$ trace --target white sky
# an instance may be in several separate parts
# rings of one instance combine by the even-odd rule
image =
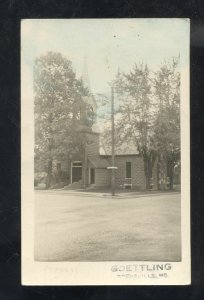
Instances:
[[[43,20],[22,20],[22,27],[21,43],[22,49],[22,65],[28,72],[32,72],[33,68],[33,62],[36,57],[46,53],[48,51],[55,51],[61,53],[72,61],[74,71],[76,71],[78,77],[82,75],[83,62],[86,55],[92,91],[94,93],[107,93],[109,90],[108,82],[112,81],[119,67],[121,71],[129,71],[135,62],[143,62],[153,69],[157,68],[162,61],[170,59],[174,56],[181,55],[181,63],[184,68],[188,65],[188,56],[186,50],[188,46],[189,24],[189,19],[73,19]]]

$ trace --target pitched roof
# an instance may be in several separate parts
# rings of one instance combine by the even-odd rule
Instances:
[[[110,165],[107,160],[108,159],[103,158],[99,156],[90,156],[92,157],[88,157],[88,164],[90,167],[99,168],[107,168],[109,165],[110,167]]]
[[[115,147],[115,155],[138,155],[139,153],[137,148],[135,144],[132,140],[128,141],[125,141],[123,142],[119,145],[116,144]],[[101,139],[100,144],[100,155],[111,155],[112,153],[112,148],[110,144],[105,142],[103,139],[103,143]]]

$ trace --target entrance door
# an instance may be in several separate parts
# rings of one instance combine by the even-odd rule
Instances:
[[[90,184],[95,184],[95,170],[96,169],[92,168],[90,170]]]
[[[82,178],[82,163],[80,162],[73,162],[72,165],[72,183],[80,181]]]

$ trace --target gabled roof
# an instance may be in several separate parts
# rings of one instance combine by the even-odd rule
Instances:
[[[115,155],[138,155],[139,153],[136,146],[132,140],[130,141],[125,141],[121,143],[120,144],[120,145],[115,144]],[[112,149],[111,144],[107,143],[103,140],[103,143],[101,139],[100,143],[100,147],[99,152],[100,150],[100,155],[111,155],[112,153]]]
[[[92,157],[88,157],[88,163],[89,167],[100,168],[107,168],[109,165],[110,167],[110,165],[107,160],[108,159],[103,158],[99,156],[90,156]]]

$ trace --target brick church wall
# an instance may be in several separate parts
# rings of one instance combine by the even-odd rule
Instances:
[[[120,155],[116,156],[115,157],[115,164],[118,168],[115,172],[115,183],[116,187],[120,188],[124,188],[124,184],[127,183],[132,183],[132,188],[135,189],[140,189],[142,190],[146,188],[146,180],[144,170],[144,164],[143,159],[141,156],[135,155]],[[97,182],[97,186],[101,186],[106,184],[111,185],[111,170],[99,169],[98,168],[96,175],[97,173],[96,178],[98,177]],[[156,161],[153,170],[153,189],[157,189],[157,164]],[[132,179],[131,180],[127,179],[126,178],[126,162],[131,162],[131,175]],[[107,158],[111,166],[111,157],[107,155],[106,159]],[[103,178],[107,175],[104,174],[108,174],[107,178]]]
[[[144,189],[145,187],[145,178],[143,161],[141,157],[140,156],[132,155],[125,155],[123,156],[116,156],[115,159],[115,164],[118,168],[115,172],[116,176],[115,180],[116,184],[116,186],[120,187],[124,187],[124,184],[127,183],[131,182],[132,184],[132,188],[137,189]],[[132,179],[131,181],[126,179],[126,162],[131,162],[131,174]]]
[[[100,187],[110,187],[111,181],[110,174],[110,170],[104,169],[95,169],[95,186]]]

